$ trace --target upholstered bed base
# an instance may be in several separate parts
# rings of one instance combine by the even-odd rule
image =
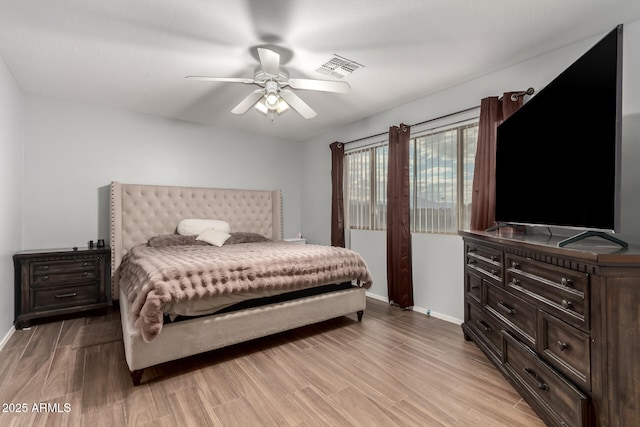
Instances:
[[[262,337],[357,312],[359,321],[366,306],[365,288],[355,287],[350,289],[274,304],[227,313],[207,316],[165,325],[161,334],[151,343],[144,342],[139,332],[133,330],[127,317],[129,306],[126,298],[121,294],[120,305],[126,359],[135,385],[140,383],[143,369],[151,366]]]
[[[183,218],[198,218],[221,219],[229,222],[233,231],[239,231],[259,233],[274,240],[282,240],[282,204],[280,191],[239,190],[123,184],[114,181],[111,185],[111,213],[112,293],[113,299],[119,299],[126,359],[135,385],[140,383],[143,370],[148,367],[257,338],[346,315],[356,313],[360,321],[366,305],[365,288],[357,287],[241,310],[191,319],[164,325],[161,333],[150,343],[144,342],[140,333],[132,327],[129,318],[130,307],[127,297],[119,288],[119,271],[122,258],[133,246],[144,243],[153,236],[174,233],[177,223]]]

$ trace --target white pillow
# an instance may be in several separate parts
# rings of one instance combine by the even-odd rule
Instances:
[[[178,234],[183,235],[199,235],[208,229],[212,229],[226,233],[230,233],[231,229],[230,225],[226,221],[207,219],[184,219],[179,222],[177,229]]]
[[[226,241],[231,237],[230,234],[220,231],[213,229],[207,229],[196,238],[196,240],[203,241],[215,246],[219,247],[223,246]]]

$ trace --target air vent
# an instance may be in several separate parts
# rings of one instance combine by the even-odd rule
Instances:
[[[347,76],[356,70],[365,66],[356,62],[334,54],[334,57],[329,60],[316,70],[319,73],[336,78],[341,79]]]

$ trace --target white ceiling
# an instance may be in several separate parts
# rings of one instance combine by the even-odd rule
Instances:
[[[0,53],[20,88],[26,93],[62,98],[200,123],[301,140],[473,78],[569,44],[610,31],[615,25],[640,19],[640,0],[629,0],[271,0],[0,0]],[[188,75],[207,75],[223,77],[253,77],[253,69],[258,65],[255,46],[278,47],[291,77],[328,79],[314,70],[336,54],[365,65],[346,78],[353,90],[348,94],[296,91],[319,115],[307,121],[291,110],[271,122],[253,109],[238,117],[228,112],[255,87],[241,84],[190,81],[183,78]]]

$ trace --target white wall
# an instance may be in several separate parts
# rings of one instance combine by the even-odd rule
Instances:
[[[443,235],[432,235],[412,234],[413,272],[415,310],[423,312],[431,310],[433,314],[451,321],[460,321],[464,314],[459,311],[462,299],[464,295],[462,286],[455,279],[463,276],[463,263],[451,254],[463,254],[463,245],[461,239]],[[366,261],[373,278],[372,287],[367,291],[370,296],[387,301],[386,266],[386,231],[375,231],[354,230],[350,232],[350,246],[359,253]]]
[[[22,243],[24,249],[82,246],[98,238],[109,239],[108,207],[108,186],[111,181],[168,185],[260,189],[282,189],[284,203],[284,236],[293,236],[301,230],[301,208],[300,159],[302,148],[299,143],[247,133],[223,130],[201,125],[38,96],[25,96],[24,181],[24,223]]]
[[[21,249],[22,211],[22,155],[23,103],[22,94],[6,66],[4,60],[0,55],[0,202],[0,277],[0,344],[12,328],[14,317],[14,283],[13,254]]]
[[[478,105],[481,98],[527,87],[541,88],[601,38],[595,37],[420,99],[299,143],[71,102],[36,96],[22,96],[2,61],[0,65],[0,159],[0,232],[3,238],[0,242],[0,335],[13,318],[13,273],[11,255],[19,249],[83,246],[89,239],[108,238],[108,185],[111,180],[155,184],[269,189],[280,188],[284,194],[284,233],[290,237],[301,231],[310,242],[328,244],[330,240],[330,141],[346,141],[387,131],[389,126],[403,122],[410,124]],[[462,319],[462,243],[458,236],[413,235],[415,305],[455,319]],[[624,25],[623,190],[622,239],[640,243],[640,223],[636,219],[640,206],[640,171],[636,166],[640,158],[640,80],[634,77],[640,73],[640,21]],[[352,235],[352,247],[361,252],[374,268],[374,294],[386,299],[386,271],[384,267],[384,241],[379,235],[363,233]]]
[[[326,244],[330,243],[330,152],[328,146],[333,141],[348,141],[388,131],[389,126],[401,123],[413,124],[478,105],[482,98],[513,90],[523,90],[529,87],[542,88],[606,34],[596,37],[532,59],[375,115],[312,138],[304,143],[303,168],[303,233],[309,241]],[[461,237],[455,236],[413,235],[414,297],[416,306],[453,319],[463,319],[462,268],[463,258]],[[622,232],[620,237],[632,243],[640,243],[640,224],[637,214],[640,210],[640,149],[640,81],[636,76],[640,75],[640,21],[624,24],[623,93],[623,123]],[[380,253],[384,254],[384,247],[373,247],[373,242],[381,240],[383,246],[385,241],[374,234],[368,238],[359,233],[352,233],[352,248],[364,254],[368,264],[375,264],[373,294],[386,299],[386,271],[379,263]]]

